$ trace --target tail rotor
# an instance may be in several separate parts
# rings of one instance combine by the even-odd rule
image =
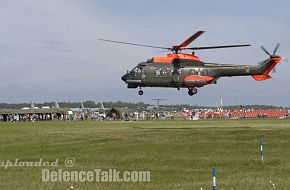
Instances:
[[[261,48],[266,54],[270,56],[270,58],[275,57],[277,57],[276,53],[280,46],[280,43],[277,43],[275,48],[273,52],[273,54],[270,54],[268,50],[263,46],[261,46]]]
[[[271,56],[271,55],[262,45],[261,48],[267,55]]]
[[[280,56],[276,55],[276,53],[280,46],[280,43],[277,43],[274,49],[273,54],[270,54],[268,50],[263,46],[261,46],[261,49],[268,55],[269,55],[271,59],[274,58],[278,58],[278,57],[282,58]],[[275,65],[272,70],[273,73],[276,73],[276,65]]]
[[[276,51],[277,51],[280,45],[280,43],[277,43],[277,44],[273,52],[273,55],[276,55]]]

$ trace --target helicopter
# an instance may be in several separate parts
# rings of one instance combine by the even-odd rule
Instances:
[[[246,76],[250,76],[257,81],[263,81],[272,78],[269,74],[281,60],[281,56],[275,55],[280,45],[278,42],[276,46],[272,54],[271,54],[261,45],[261,49],[270,57],[256,66],[248,65],[224,64],[203,62],[199,57],[194,54],[196,50],[242,47],[251,46],[250,44],[230,45],[214,46],[186,47],[206,31],[198,31],[180,44],[169,47],[164,47],[140,44],[104,39],[98,39],[102,41],[122,44],[160,49],[173,52],[164,56],[154,57],[149,59],[145,62],[140,63],[120,78],[126,83],[128,88],[140,88],[138,94],[143,95],[142,87],[163,87],[176,88],[178,91],[181,88],[187,88],[189,97],[197,93],[197,88],[200,88],[210,84],[216,84],[220,77]],[[183,50],[193,50],[191,54],[187,53],[182,53]]]

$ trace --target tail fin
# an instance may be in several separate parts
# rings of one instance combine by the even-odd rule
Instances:
[[[60,108],[58,102],[56,100],[55,104],[55,108]]]
[[[260,70],[261,74],[254,75],[250,75],[253,76],[251,77],[258,81],[266,80],[272,78],[269,74],[279,62],[280,62],[281,58],[280,56],[272,56],[274,57],[270,57],[270,59],[268,59],[262,63],[259,67],[259,72]]]
[[[83,102],[81,102],[81,107],[80,108],[84,109],[85,108]]]

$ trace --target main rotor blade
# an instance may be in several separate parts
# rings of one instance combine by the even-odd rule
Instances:
[[[280,45],[280,43],[277,43],[277,44],[274,50],[273,55],[275,55],[277,50],[278,50],[278,49]]]
[[[270,56],[272,55],[262,46],[261,47],[261,48],[264,52]]]
[[[206,31],[199,31],[197,32],[190,37],[189,38],[179,45],[177,46],[180,48],[185,47],[191,43],[191,42],[197,38]]]
[[[249,44],[246,44],[242,45],[234,45],[218,46],[210,46],[198,47],[184,48],[180,48],[183,49],[196,50],[211,49],[227,48],[241,47],[252,46]]]
[[[103,39],[99,39],[99,40],[108,42],[117,43],[129,45],[139,46],[146,47],[155,48],[162,49],[171,50],[171,48],[162,47],[158,46],[154,46],[141,44],[132,43],[126,42],[118,41]]]

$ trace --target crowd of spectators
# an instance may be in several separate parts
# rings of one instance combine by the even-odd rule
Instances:
[[[49,121],[79,121],[90,120],[94,121],[131,120],[146,120],[179,119],[197,120],[202,119],[226,119],[249,118],[285,118],[289,116],[289,110],[285,109],[281,109],[259,110],[252,109],[228,110],[219,109],[201,109],[189,110],[185,109],[181,111],[131,111],[123,109],[118,110],[114,109],[107,112],[100,112],[96,111],[90,112],[72,112],[68,114],[59,113],[41,114],[16,114],[0,115],[0,121],[17,122],[21,122]]]

